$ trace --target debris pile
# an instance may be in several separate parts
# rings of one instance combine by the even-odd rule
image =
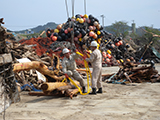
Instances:
[[[1,25],[2,24],[4,24],[3,19],[4,18],[0,19],[0,108],[0,113],[4,111],[5,111],[5,109],[9,107],[11,103],[14,103],[19,101],[20,99],[19,94],[17,89],[14,75],[12,69],[12,63],[14,58],[13,57],[11,53],[8,49],[5,41],[6,35],[6,31],[4,27],[2,26]]]
[[[25,84],[23,81],[23,85],[24,83],[25,87],[30,88],[27,90],[32,91],[30,90],[39,91],[43,90],[43,92],[32,92],[28,93],[31,95],[35,95],[42,96],[40,95],[49,96],[63,96],[73,98],[71,97],[76,96],[79,91],[77,88],[69,83],[65,82],[62,82],[62,81],[64,78],[65,77],[63,73],[58,70],[60,70],[59,66],[54,67],[57,69],[53,69],[53,66],[51,71],[50,69],[49,71],[48,67],[41,62],[35,61],[30,61],[32,62],[18,63],[14,64],[14,66],[13,70],[21,81],[22,81],[19,74],[18,76],[17,72],[19,72],[21,74],[22,71],[25,71],[22,73],[26,73],[26,71],[36,70],[45,76],[48,79],[45,81],[37,81],[32,79],[27,82],[30,82],[30,86]],[[25,82],[29,77],[29,75],[26,74],[27,79],[23,79]],[[30,76],[32,78],[32,76],[37,76],[32,73],[30,73]],[[79,84],[79,82],[76,83]],[[34,86],[31,85],[33,84]],[[24,78],[24,75],[23,76]],[[26,88],[25,89],[26,91]]]
[[[69,18],[67,22],[60,24],[54,29],[53,30],[49,29],[45,32],[48,38],[32,38],[28,40],[21,40],[20,43],[23,44],[29,44],[27,45],[35,44],[36,46],[31,47],[37,50],[36,51],[36,52],[39,56],[45,53],[49,53],[50,54],[54,53],[60,57],[61,58],[63,58],[61,51],[63,47],[66,47],[72,50],[72,48],[76,46],[76,49],[82,53],[83,53],[83,50],[90,50],[90,43],[93,41],[97,41],[98,45],[98,48],[102,51],[103,59],[103,66],[112,66],[117,65],[121,62],[119,62],[120,59],[127,60],[125,59],[130,59],[130,57],[135,57],[132,50],[128,50],[129,47],[130,49],[130,45],[124,41],[122,37],[117,37],[105,31],[101,25],[100,24],[98,19],[91,15],[87,16],[88,15],[81,15],[77,14],[74,18]],[[83,60],[84,59],[81,59],[77,61],[77,65],[81,67],[84,67]]]
[[[111,83],[135,83],[150,82],[154,83],[155,82],[160,82],[160,75],[159,75],[157,70],[155,70],[154,63],[155,62],[151,61],[151,65],[147,66],[148,65],[142,66],[141,66],[137,64],[132,62],[127,62],[123,63],[118,67],[120,67],[119,71],[115,74],[110,75],[106,76],[108,77],[108,79],[104,78],[104,81]]]
[[[14,66],[13,70],[15,74],[15,77],[16,79],[19,92],[22,91],[35,91],[31,93],[28,94],[33,95],[45,95],[60,96],[64,96],[72,98],[74,96],[76,96],[79,90],[72,85],[65,82],[63,84],[62,81],[64,79],[64,75],[63,72],[61,72],[62,67],[61,64],[59,57],[53,53],[52,55],[43,54],[40,56],[37,55],[34,48],[33,50],[32,47],[36,45],[32,45],[20,44],[16,42],[12,41],[14,42],[9,41],[11,42],[8,44],[7,45],[9,49],[13,54],[15,59],[14,62],[15,63]],[[53,87],[55,85],[55,89],[51,90],[44,90],[47,88],[41,87],[46,85],[52,86]],[[58,85],[59,88],[56,87]],[[78,81],[77,84],[79,84]],[[60,83],[60,87],[59,85]],[[61,85],[62,83],[62,87]],[[43,89],[43,93],[42,91]]]

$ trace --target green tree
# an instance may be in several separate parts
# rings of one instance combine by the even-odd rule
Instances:
[[[134,40],[136,44],[138,41],[139,44],[137,45],[141,45],[139,46],[148,44],[152,41],[153,41],[152,46],[156,48],[157,49],[159,49],[160,44],[159,39],[160,41],[160,37],[155,37],[154,35],[159,35],[160,36],[160,31],[157,29],[156,29],[149,27],[145,27],[145,31],[147,31],[141,36],[136,36],[136,38]]]
[[[144,35],[145,39],[149,42],[153,41],[154,42],[158,42],[156,41],[160,39],[159,37],[154,37],[153,34],[160,35],[160,31],[158,29],[154,29],[149,27],[145,27],[145,30],[149,32],[146,32]]]
[[[109,31],[115,35],[116,36],[118,36],[123,35],[121,36],[126,37],[128,35],[129,25],[128,27],[127,22],[121,21],[117,22],[117,21],[111,25],[113,26],[109,28]]]

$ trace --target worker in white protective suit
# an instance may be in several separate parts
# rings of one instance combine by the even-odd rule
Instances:
[[[100,50],[97,49],[97,45],[98,45],[96,41],[92,41],[90,46],[91,46],[92,53],[90,54],[90,58],[87,58],[85,59],[86,61],[91,63],[93,68],[92,75],[92,81],[91,79],[92,85],[92,92],[90,94],[96,95],[94,94],[98,93],[102,93],[102,56]],[[96,88],[98,88],[98,91],[96,91]]]
[[[66,78],[68,76],[73,78],[78,81],[79,81],[82,88],[82,91],[83,93],[87,92],[85,90],[85,85],[84,80],[81,75],[77,72],[76,68],[77,68],[75,60],[76,59],[81,56],[77,55],[79,54],[73,53],[71,54],[69,50],[66,48],[64,48],[63,51],[62,51],[65,57],[63,58],[62,65],[62,70],[65,74]]]

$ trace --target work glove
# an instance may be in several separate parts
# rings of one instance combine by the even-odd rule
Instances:
[[[85,60],[87,57],[83,55],[82,58]]]
[[[65,73],[65,76],[67,80],[67,83],[70,83],[69,77],[67,73]]]
[[[76,49],[74,49],[74,51],[75,53],[80,52]]]
[[[65,76],[68,80],[69,77],[67,73],[65,73]]]
[[[90,54],[90,52],[86,50],[86,53]]]
[[[78,51],[74,45],[72,49],[73,51],[74,52],[78,52]]]

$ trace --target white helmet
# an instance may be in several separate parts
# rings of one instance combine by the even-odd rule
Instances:
[[[64,48],[62,52],[63,52],[63,54],[69,53],[69,50],[66,48]]]
[[[97,46],[97,42],[96,41],[92,41],[90,46],[98,47]]]

